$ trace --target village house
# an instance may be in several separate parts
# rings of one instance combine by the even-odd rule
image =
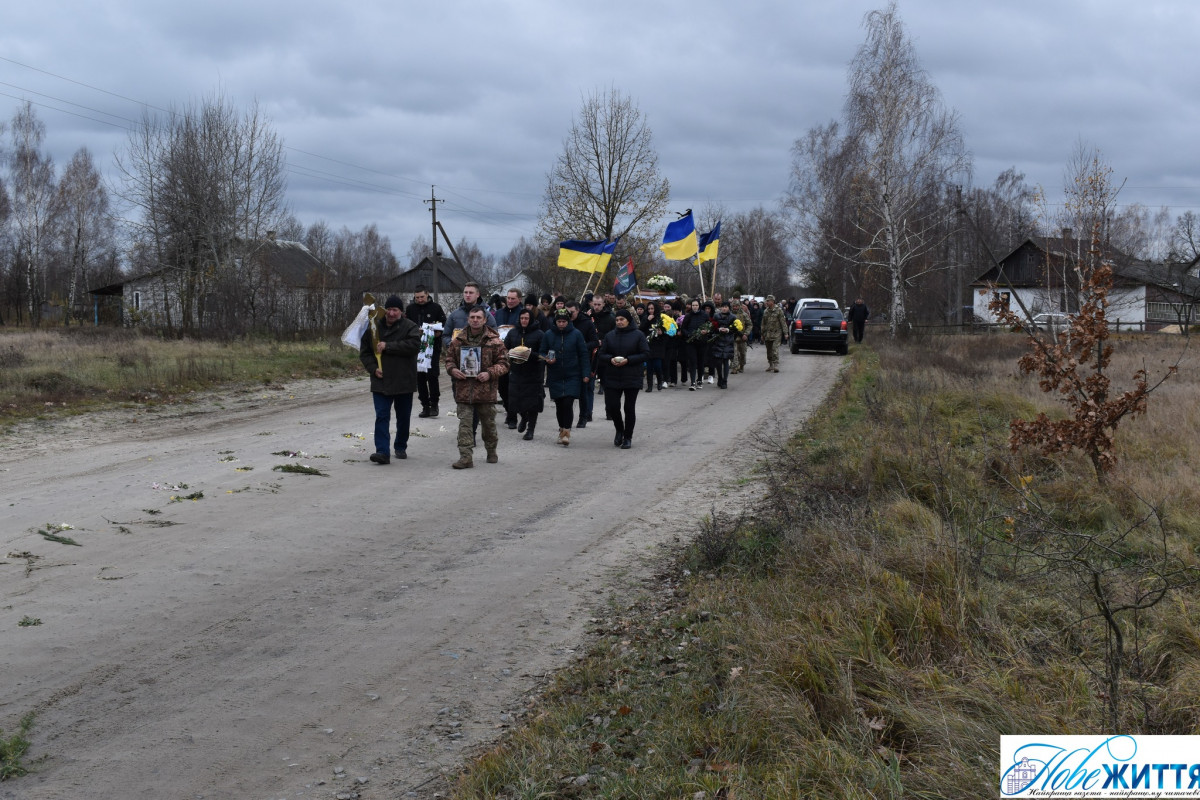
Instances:
[[[1048,312],[1075,313],[1079,308],[1078,280],[1073,268],[1087,255],[1088,243],[1073,236],[1071,229],[1065,229],[1062,236],[1027,239],[972,283],[974,316],[982,323],[991,324],[998,322],[988,306],[997,295],[1008,307],[1018,311],[1022,303],[1033,316]],[[1196,321],[1200,282],[1195,267],[1141,261],[1114,252],[1108,262],[1114,273],[1107,314],[1110,325],[1119,329],[1157,330],[1170,325],[1188,324]]]
[[[345,324],[351,303],[352,290],[338,285],[331,270],[300,242],[280,240],[271,232],[259,242],[235,244],[235,251],[222,266],[209,265],[201,274],[175,268],[161,268],[89,291],[95,299],[97,323],[106,321],[127,326],[146,326],[170,330],[202,330],[206,332],[242,333],[256,331],[285,334],[297,331],[334,328]]]

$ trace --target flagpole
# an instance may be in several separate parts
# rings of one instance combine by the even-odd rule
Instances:
[[[703,299],[707,299],[707,295],[705,291],[704,278],[703,271],[701,267],[702,262],[701,262],[697,254],[694,266],[697,268],[700,282],[701,296]]]

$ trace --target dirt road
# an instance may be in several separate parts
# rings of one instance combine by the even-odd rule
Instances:
[[[497,736],[540,676],[567,663],[618,577],[642,571],[660,543],[688,536],[711,502],[753,502],[755,488],[730,486],[737,464],[756,455],[748,443],[731,455],[731,444],[777,415],[791,424],[823,398],[842,361],[832,355],[785,356],[781,374],[763,373],[765,354],[756,347],[746,374],[731,377],[731,389],[643,393],[633,450],[617,450],[599,404],[596,422],[574,435],[569,449],[556,445],[551,403],[532,443],[501,427],[500,463],[454,472],[456,418],[415,419],[409,460],[370,464],[372,412],[365,380],[314,381],[214,397],[188,406],[108,412],[65,421],[26,423],[0,438],[0,556],[0,728],[11,733],[24,713],[36,712],[29,776],[0,784],[0,799],[171,798],[431,797],[465,749]],[[289,462],[317,467],[325,477],[272,471]],[[37,531],[78,541],[79,547],[51,540]]]

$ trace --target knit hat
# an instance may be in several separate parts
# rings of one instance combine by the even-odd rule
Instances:
[[[403,312],[404,304],[401,298],[397,295],[393,294],[387,298],[384,304],[384,308],[397,308]]]
[[[633,322],[633,313],[627,308],[623,308],[615,311],[615,317],[623,317],[629,322]]]

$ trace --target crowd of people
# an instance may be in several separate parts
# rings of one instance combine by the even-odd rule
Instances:
[[[504,426],[532,441],[548,395],[554,407],[558,444],[569,447],[572,432],[591,424],[597,392],[614,431],[613,447],[632,449],[639,394],[679,389],[698,391],[707,385],[728,390],[730,377],[745,371],[748,347],[759,341],[767,347],[767,371],[779,373],[779,346],[788,336],[788,316],[771,295],[761,303],[716,295],[710,299],[667,297],[640,301],[621,295],[585,295],[581,301],[548,295],[523,297],[517,289],[484,303],[477,283],[465,285],[461,304],[447,313],[419,286],[406,310],[402,299],[394,294],[385,301],[385,316],[364,333],[359,354],[370,376],[376,414],[373,463],[389,464],[392,457],[406,459],[413,394],[418,394],[421,418],[440,416],[439,371],[450,376],[459,424],[457,469],[471,468],[480,427],[488,463],[498,462],[497,404],[504,410]],[[441,325],[441,335],[421,335],[431,326]],[[392,411],[396,415],[396,434],[390,437]]]

